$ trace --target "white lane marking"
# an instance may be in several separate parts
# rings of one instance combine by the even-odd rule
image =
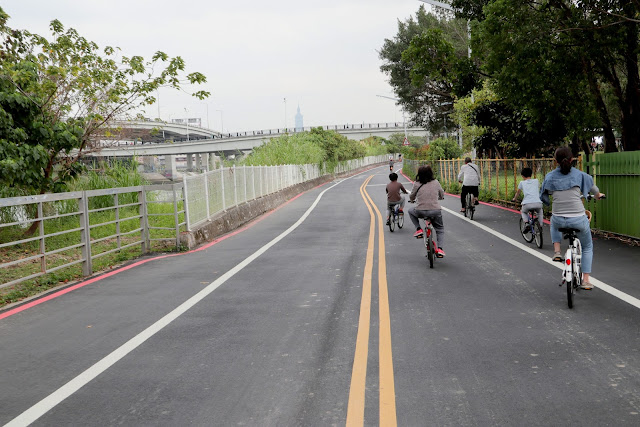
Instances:
[[[459,218],[489,233],[514,246],[524,251],[557,268],[562,269],[562,264],[552,261],[550,257],[542,254],[521,243],[514,240],[476,221],[473,221],[450,209],[442,207],[442,209]],[[590,278],[591,282],[595,287],[604,291],[640,309],[640,299],[636,298],[617,289],[591,276]]]
[[[301,217],[295,223],[282,233],[227,272],[159,320],[112,352],[64,385],[28,409],[5,425],[5,427],[24,426],[29,425],[98,376],[138,347],[150,338],[203,299],[269,249],[297,228],[310,214],[315,208],[324,194],[334,187],[348,179],[360,175],[360,173],[339,181],[321,192],[313,203]]]

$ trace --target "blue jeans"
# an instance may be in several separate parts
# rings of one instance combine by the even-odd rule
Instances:
[[[582,249],[582,255],[581,268],[583,273],[591,273],[593,254],[593,247],[589,221],[586,215],[578,217],[565,217],[553,215],[551,218],[551,224],[550,229],[552,241],[554,244],[562,241],[562,234],[557,228],[573,228],[581,230],[576,234],[581,243]]]

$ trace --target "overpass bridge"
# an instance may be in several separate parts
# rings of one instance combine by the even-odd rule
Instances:
[[[119,122],[120,127],[127,131],[122,133],[132,139],[113,142],[109,141],[103,142],[103,149],[86,154],[98,158],[136,157],[153,158],[147,162],[155,162],[155,158],[163,156],[167,176],[172,177],[176,176],[175,167],[176,157],[186,157],[186,168],[191,170],[195,159],[195,169],[206,170],[213,168],[216,157],[226,157],[245,154],[274,137],[311,130],[311,127],[292,129],[275,129],[229,133],[222,133],[209,129],[177,123],[168,123],[153,121]],[[334,130],[352,140],[361,140],[371,136],[388,138],[393,134],[404,133],[404,123],[394,123],[356,124],[318,126],[325,130]],[[416,136],[427,136],[428,132],[424,128],[408,127],[407,133]]]

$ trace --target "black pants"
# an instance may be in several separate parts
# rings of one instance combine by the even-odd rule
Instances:
[[[464,210],[466,207],[465,203],[466,201],[466,196],[469,192],[477,198],[478,198],[479,194],[479,187],[477,186],[464,186],[463,184],[462,188],[461,197],[461,205]]]

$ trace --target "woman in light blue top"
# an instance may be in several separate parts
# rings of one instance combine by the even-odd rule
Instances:
[[[550,204],[549,195],[553,195],[553,200],[551,224],[551,236],[554,248],[553,261],[563,262],[560,250],[561,246],[562,233],[557,229],[562,228],[574,228],[580,230],[577,234],[582,246],[582,255],[581,266],[583,274],[583,281],[582,288],[587,289],[593,289],[589,279],[592,267],[593,249],[589,220],[585,213],[582,197],[587,197],[590,191],[598,199],[604,196],[594,184],[593,178],[589,175],[572,167],[573,156],[570,147],[561,147],[556,150],[555,157],[558,167],[547,174],[543,183],[540,194],[541,199],[546,205]]]
[[[523,168],[521,174],[524,180],[520,182],[517,190],[512,201],[516,201],[516,200],[522,190],[523,194],[523,199],[521,203],[521,214],[524,222],[527,223],[529,220],[529,211],[536,211],[538,221],[541,227],[543,226],[543,213],[542,202],[539,196],[539,184],[537,179],[532,179],[532,168]]]

